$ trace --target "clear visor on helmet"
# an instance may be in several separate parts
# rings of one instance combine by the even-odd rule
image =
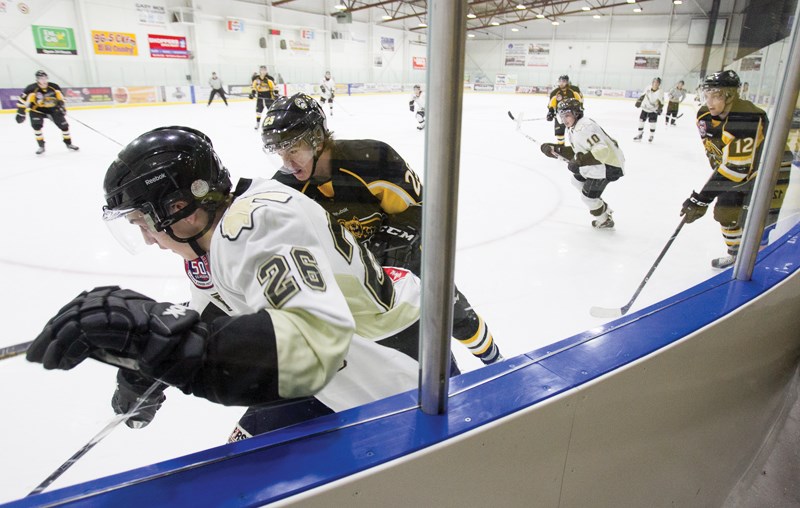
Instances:
[[[703,89],[703,97],[705,100],[712,99],[721,99],[725,98],[726,94],[725,90],[721,88],[713,88],[709,87]]]
[[[573,119],[576,118],[575,113],[571,110],[566,109],[568,110],[562,110],[558,112],[559,119],[561,120],[561,123],[564,123],[564,119],[568,117]]]
[[[156,222],[153,214],[145,209],[112,209],[104,208],[103,215],[103,219],[112,234],[122,247],[132,254],[138,254],[148,245],[152,243],[147,241],[148,237],[157,234]]]
[[[267,154],[270,161],[273,165],[277,166],[279,171],[285,174],[294,174],[294,170],[286,167],[283,161],[287,158],[292,159],[303,147],[302,141],[306,139],[307,135],[305,133],[292,139],[277,143],[265,144],[262,149]]]

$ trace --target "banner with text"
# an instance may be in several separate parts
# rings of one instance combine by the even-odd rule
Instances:
[[[37,54],[60,55],[76,55],[77,51],[73,28],[30,25],[32,26],[33,34]]]
[[[91,31],[94,53],[98,55],[131,56],[138,56],[138,48],[135,34],[105,31],[96,31]]]
[[[137,2],[136,7],[139,23],[145,25],[158,25],[163,26],[167,24],[167,13],[166,9],[163,5],[159,5]]]
[[[148,34],[148,41],[151,58],[164,58],[185,59],[189,59],[189,53],[187,47],[186,37],[179,36],[163,35]]]

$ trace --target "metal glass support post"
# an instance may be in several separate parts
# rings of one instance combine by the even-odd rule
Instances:
[[[778,176],[779,170],[791,124],[800,86],[800,14],[800,3],[798,3],[795,12],[789,52],[773,119],[767,133],[764,151],[745,220],[742,243],[734,266],[733,277],[738,280],[751,280],[764,226],[772,197],[772,192]]]
[[[455,244],[457,220],[459,159],[460,151],[467,4],[467,0],[429,0],[428,5],[428,69],[426,87],[426,123],[422,256],[422,307],[420,323],[420,380],[419,397],[422,410],[430,415],[446,413],[449,383],[451,330],[453,317]]]

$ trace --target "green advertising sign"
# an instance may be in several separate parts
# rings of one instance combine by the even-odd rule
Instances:
[[[77,51],[73,29],[69,28],[32,25],[33,34],[37,53],[41,54],[58,55],[76,55]]]

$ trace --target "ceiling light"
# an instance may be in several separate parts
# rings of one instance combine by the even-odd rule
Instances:
[[[639,13],[643,11],[644,10],[640,7],[637,7],[633,9],[633,12]]]
[[[594,17],[592,18],[596,19],[600,19],[602,16],[600,14],[596,14],[592,16]]]
[[[526,9],[525,5],[521,4],[519,4],[515,7],[520,10],[524,10]]]
[[[335,9],[340,10],[345,10],[348,8],[342,3],[340,3],[335,6]]]
[[[583,6],[582,9],[584,11],[590,11],[591,9],[591,7],[587,6]]]
[[[537,13],[536,18],[541,19],[545,18],[546,17],[542,14],[538,14]]]
[[[392,16],[388,15],[383,15],[382,18],[384,20],[391,20],[392,18]]]
[[[427,26],[427,24],[425,23],[420,23],[419,22],[418,27],[422,28],[426,28]]]
[[[636,3],[636,0],[627,0],[627,3],[632,4]]]
[[[468,34],[467,37],[472,38],[476,37],[475,36],[474,34]]]
[[[554,20],[554,21],[551,22],[552,25],[557,26],[560,24],[559,22]]]
[[[517,32],[520,30],[517,28],[512,28],[511,31],[513,32]]]
[[[673,0],[673,4],[678,5],[680,5],[684,2],[681,0]]]
[[[476,15],[472,13],[468,13],[467,16],[467,18],[473,19],[477,17]]]
[[[500,24],[500,23],[495,21],[490,23],[491,26],[499,26]]]

